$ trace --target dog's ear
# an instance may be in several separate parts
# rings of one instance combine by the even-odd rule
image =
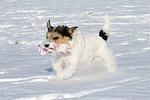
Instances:
[[[52,29],[50,22],[50,20],[48,20],[47,25],[48,32],[49,31],[53,30]]]
[[[75,32],[73,31],[79,27],[77,26],[73,27],[67,29],[68,33],[72,35],[73,32]]]

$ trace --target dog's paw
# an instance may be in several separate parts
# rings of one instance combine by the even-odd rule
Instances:
[[[55,81],[59,81],[67,79],[63,76],[63,74],[62,73],[58,74],[57,74],[54,80]]]
[[[65,79],[62,78],[57,76],[54,80],[55,81],[60,81]]]
[[[61,81],[61,79],[57,78],[53,81]]]

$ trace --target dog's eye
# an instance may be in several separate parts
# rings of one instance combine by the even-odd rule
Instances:
[[[59,39],[59,37],[55,36],[57,37],[52,38],[55,40]]]

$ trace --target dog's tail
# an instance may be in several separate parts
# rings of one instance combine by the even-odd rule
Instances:
[[[108,15],[106,13],[105,17],[103,29],[100,30],[99,35],[101,37],[106,41],[108,39],[109,27],[110,22],[109,19]]]

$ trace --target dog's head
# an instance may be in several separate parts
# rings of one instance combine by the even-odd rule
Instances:
[[[60,43],[63,43],[68,44],[70,40],[71,42],[72,39],[72,35],[74,31],[74,30],[78,28],[76,25],[76,27],[72,27],[70,28],[66,26],[62,25],[62,26],[59,25],[56,27],[51,26],[50,21],[51,20],[48,20],[47,25],[48,32],[46,34],[47,43],[44,45],[46,48],[51,49],[52,52],[49,52],[54,54],[55,52],[54,47]]]

